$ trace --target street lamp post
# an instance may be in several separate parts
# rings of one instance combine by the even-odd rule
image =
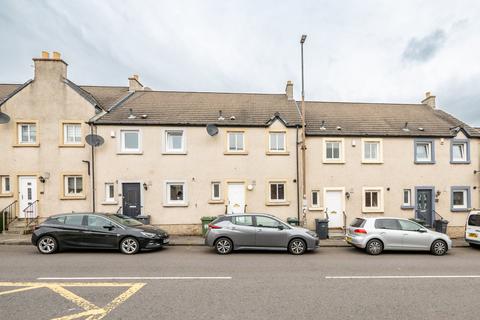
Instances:
[[[302,154],[302,214],[302,225],[305,226],[306,224],[306,209],[307,205],[306,190],[306,135],[305,130],[306,126],[305,111],[305,102],[304,79],[304,65],[303,48],[307,35],[302,35],[300,42],[301,46],[301,71],[302,89],[301,94],[302,98],[301,107],[302,132],[302,142],[301,146]]]

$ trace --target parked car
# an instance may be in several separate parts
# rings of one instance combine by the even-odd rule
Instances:
[[[145,225],[138,221],[130,217],[118,214],[84,213],[72,213],[55,215],[48,218],[35,229],[32,235],[31,241],[38,249],[42,254],[50,254],[62,249],[76,248],[95,249],[115,249],[120,251],[125,254],[135,254],[141,249],[155,249],[160,248],[169,242],[169,235],[161,229],[150,225]]]
[[[215,248],[216,252],[220,254],[230,254],[233,250],[250,249],[288,250],[291,254],[300,255],[304,253],[308,250],[313,250],[319,246],[319,239],[316,233],[303,228],[291,226],[277,218],[271,215],[263,214],[233,214],[219,217],[210,224],[205,237],[205,244]]]
[[[430,230],[415,222],[406,219],[394,218],[383,218],[356,218],[347,229],[346,240],[350,245],[364,249],[368,253],[372,255],[378,255],[384,250],[410,250],[429,251],[435,255],[444,255],[452,246],[452,240],[445,234]]]
[[[468,216],[466,224],[465,233],[465,240],[473,247],[480,247],[480,211],[472,211]]]

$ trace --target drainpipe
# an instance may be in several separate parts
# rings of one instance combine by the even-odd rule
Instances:
[[[300,177],[299,168],[299,153],[298,151],[299,139],[298,135],[299,131],[299,127],[297,124],[296,129],[296,169],[297,189],[297,218],[300,223],[300,212],[301,208],[300,203],[300,188],[299,175]]]
[[[95,214],[96,210],[96,200],[95,181],[95,149],[94,145],[91,145],[91,175],[92,203],[92,210]],[[93,125],[94,124],[90,123],[90,134],[94,133]]]

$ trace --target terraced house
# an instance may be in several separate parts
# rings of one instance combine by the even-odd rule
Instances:
[[[302,191],[302,119],[299,107],[293,96],[293,84],[288,81],[284,93],[272,94],[155,91],[143,86],[137,76],[132,76],[126,87],[80,86],[67,79],[67,65],[56,52],[52,58],[46,53],[35,60],[35,78],[23,84],[0,85],[0,111],[11,119],[8,123],[0,124],[0,170],[1,180],[0,209],[5,207],[10,230],[17,223],[24,225],[58,212],[87,211],[120,212],[131,216],[150,215],[152,223],[161,225],[173,233],[199,233],[201,217],[235,212],[267,212],[283,218],[299,216],[312,228],[315,218],[328,216],[332,228],[342,228],[357,215],[381,215],[422,218],[428,225],[441,216],[450,221],[449,233],[462,231],[468,209],[479,206],[478,177],[480,132],[437,108],[434,96],[428,95],[420,104],[380,104],[324,102],[306,102],[306,189]],[[94,147],[85,143],[85,136],[91,133],[103,138],[104,144]]]

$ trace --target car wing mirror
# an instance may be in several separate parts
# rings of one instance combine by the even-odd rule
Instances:
[[[104,229],[107,229],[111,231],[112,230],[115,228],[113,225],[108,226],[107,224],[107,226],[103,226]]]
[[[421,228],[417,230],[417,231],[421,233],[425,233],[428,231],[425,229]]]
[[[284,228],[284,226],[283,225],[279,225],[276,227],[280,230],[283,230]]]

